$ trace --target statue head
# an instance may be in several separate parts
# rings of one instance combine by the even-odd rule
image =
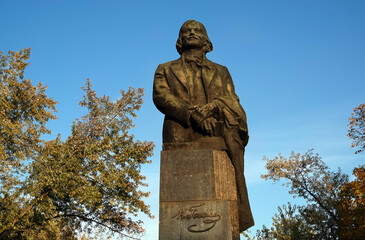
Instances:
[[[205,53],[209,52],[213,50],[213,46],[207,34],[207,32],[203,24],[195,20],[188,20],[181,26],[178,39],[176,43],[176,48],[179,54],[181,55],[185,50],[193,48],[197,48],[202,50]]]

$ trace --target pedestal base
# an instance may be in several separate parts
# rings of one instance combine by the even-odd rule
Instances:
[[[237,201],[236,185],[235,180],[234,169],[225,151],[211,150],[169,150],[161,152],[160,200],[160,211],[159,240],[239,240]]]
[[[238,223],[237,212],[237,205],[235,201],[219,200],[215,201],[194,201],[172,202],[160,202],[160,234],[159,239],[162,240],[225,240],[239,239],[238,229],[233,229],[239,227],[232,223]]]

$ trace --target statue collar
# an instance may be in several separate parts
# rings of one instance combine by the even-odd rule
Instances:
[[[183,52],[182,56],[181,54],[181,59],[183,63],[194,63],[198,66],[201,67],[205,67],[209,69],[211,69],[211,67],[204,53],[201,52],[199,53]]]

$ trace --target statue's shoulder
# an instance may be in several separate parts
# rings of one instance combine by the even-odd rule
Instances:
[[[214,68],[215,68],[220,71],[228,71],[227,67],[223,65],[219,64],[209,60],[210,59],[206,59],[206,60],[208,64],[209,65]]]
[[[172,65],[177,64],[181,61],[181,58],[167,62],[159,64],[159,66],[157,67],[162,68],[168,68]]]

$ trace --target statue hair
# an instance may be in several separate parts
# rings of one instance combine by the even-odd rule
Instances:
[[[206,40],[205,39],[205,44],[203,47],[203,51],[205,54],[213,50],[213,46],[209,38],[206,30],[203,24],[195,20],[188,20],[182,25],[180,29],[178,38],[176,44],[176,48],[179,54],[181,55],[183,52],[184,51],[182,43],[182,30],[189,24],[194,22],[202,26]]]

